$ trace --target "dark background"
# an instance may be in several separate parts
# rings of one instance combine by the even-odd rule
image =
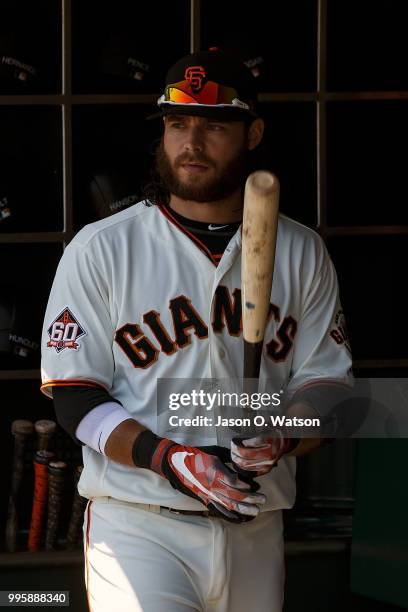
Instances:
[[[355,375],[365,377],[406,377],[408,372],[405,273],[408,221],[405,175],[408,100],[407,43],[403,1],[289,0],[235,4],[215,0],[139,3],[68,0],[3,0],[0,6],[0,335],[6,333],[12,295],[14,327],[36,347],[49,291],[62,250],[82,226],[138,200],[160,132],[160,123],[144,119],[154,110],[167,68],[182,54],[215,46],[239,49],[259,71],[260,111],[267,125],[262,151],[265,166],[277,173],[281,182],[281,208],[284,213],[317,230],[325,240],[336,267],[355,360]],[[406,440],[342,440],[298,461],[298,494],[295,508],[285,513],[287,548],[286,612],[301,609],[313,612],[333,610],[390,611],[408,608],[408,592],[397,568],[407,568],[407,532],[402,519],[408,504],[403,492],[392,483],[405,481]],[[31,511],[33,438],[29,443],[20,506],[19,553],[3,554],[12,451],[11,422],[17,418],[53,418],[52,402],[40,394],[39,350],[33,347],[25,356],[13,354],[0,343],[0,373],[1,405],[0,454],[5,486],[0,501],[0,545],[1,589],[17,584],[22,588],[70,588],[75,609],[85,609],[80,542],[76,558],[63,553],[69,510],[73,495],[72,474],[81,459],[80,450],[60,428],[54,450],[69,463],[65,508],[61,520],[58,551],[35,553],[35,572],[24,554]],[[378,504],[378,491],[388,503]]]

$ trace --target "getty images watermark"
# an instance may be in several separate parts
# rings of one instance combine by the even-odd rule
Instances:
[[[169,414],[168,422],[171,427],[249,427],[253,425],[257,427],[271,426],[276,427],[320,427],[320,418],[312,418],[289,417],[281,414],[271,413],[266,415],[255,413],[262,409],[280,408],[282,401],[282,392],[268,393],[224,392],[220,390],[209,392],[202,389],[194,389],[189,392],[173,392],[168,395],[168,407],[170,411],[177,411],[184,408],[197,408],[197,412],[205,411],[213,414],[198,414],[186,416],[185,414]],[[240,415],[226,417],[223,412],[230,408],[240,411]],[[255,411],[254,415],[248,416],[242,415],[243,410]],[[215,410],[222,408],[222,413],[214,414]]]
[[[157,379],[157,434],[181,442],[194,444],[198,438],[201,444],[214,444],[228,446],[231,439],[238,435],[246,436],[264,432],[269,434],[269,430],[284,429],[286,436],[312,438],[317,436],[332,438],[408,438],[408,379],[355,378],[352,389],[345,393],[343,387],[328,386],[329,393],[319,393],[309,398],[313,405],[313,412],[297,413],[293,409],[291,381],[286,388],[279,380],[256,381],[252,387],[241,379]]]
[[[238,436],[249,437],[263,433],[272,435],[272,431],[285,429],[285,437],[315,437],[320,429],[320,414],[286,414],[286,391],[275,380],[259,384],[258,380],[225,379],[159,379],[157,387],[157,429],[158,435],[180,442],[196,445],[216,445],[228,447],[232,439]]]

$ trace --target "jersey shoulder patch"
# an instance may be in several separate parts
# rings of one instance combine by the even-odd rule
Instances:
[[[79,350],[80,345],[77,341],[87,333],[83,326],[79,322],[77,318],[69,307],[65,307],[49,326],[47,330],[49,340],[46,347],[55,349],[58,354],[67,349]]]

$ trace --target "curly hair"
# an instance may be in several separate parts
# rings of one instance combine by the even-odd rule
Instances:
[[[149,175],[146,181],[142,183],[141,190],[142,199],[146,200],[146,205],[148,206],[160,204],[168,204],[170,200],[170,193],[157,170],[155,159],[151,166]]]

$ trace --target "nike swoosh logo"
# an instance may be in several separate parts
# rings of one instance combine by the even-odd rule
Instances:
[[[213,226],[211,223],[208,227],[208,230],[212,231],[214,230],[218,230],[223,228],[228,227],[229,224],[221,226]]]
[[[209,490],[202,485],[191,472],[186,466],[184,461],[186,456],[194,455],[194,453],[189,453],[185,451],[180,451],[173,454],[171,458],[172,463],[177,470],[192,484],[196,486],[199,490],[212,499],[219,501],[217,497]]]

